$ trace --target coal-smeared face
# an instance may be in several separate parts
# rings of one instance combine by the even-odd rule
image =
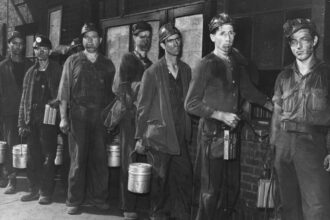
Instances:
[[[221,26],[220,26],[217,31],[213,34],[210,34],[211,41],[214,42],[215,48],[216,49],[221,51],[225,53],[227,53],[231,50],[234,40],[235,34],[233,26],[230,24],[225,24]]]
[[[182,45],[182,39],[180,35],[179,34],[175,34],[170,36],[161,44],[161,45],[165,52],[173,56],[179,56],[181,51]]]
[[[94,53],[97,51],[100,44],[102,40],[99,35],[96,31],[89,31],[84,34],[82,42],[84,47],[87,52]]]
[[[151,41],[152,35],[150,31],[143,31],[139,33],[138,34],[133,36],[136,47],[143,51],[149,51],[149,50],[151,46]]]
[[[34,48],[34,51],[35,55],[38,59],[39,60],[47,60],[49,57],[50,52],[50,48],[43,46],[38,46]]]
[[[11,53],[17,55],[22,55],[24,47],[25,47],[25,43],[23,39],[16,37],[12,39],[8,44],[8,48],[10,52]]]
[[[289,42],[290,47],[293,54],[298,60],[302,61],[306,60],[310,57],[311,57],[314,52],[314,48],[316,45],[318,41],[318,37],[316,36],[312,36],[309,29],[301,29],[295,33],[290,37]]]

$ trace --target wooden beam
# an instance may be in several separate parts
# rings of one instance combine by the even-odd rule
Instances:
[[[14,0],[10,0],[10,1],[12,4],[18,16],[24,25],[25,23],[26,25],[26,22],[24,18],[17,5],[18,4],[15,4]],[[23,3],[26,4],[26,2]],[[20,4],[18,5],[23,5],[21,4]]]

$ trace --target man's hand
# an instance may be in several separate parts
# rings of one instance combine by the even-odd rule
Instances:
[[[69,123],[67,118],[62,118],[59,125],[61,131],[65,134],[67,134],[69,130]]]
[[[324,167],[327,172],[330,172],[330,154],[329,154],[325,157],[324,162]]]
[[[146,147],[142,145],[142,141],[140,138],[136,143],[135,147],[135,151],[140,154],[145,154],[147,150],[147,149]]]
[[[227,112],[216,111],[210,116],[215,119],[223,122],[232,128],[235,128],[240,120],[240,119],[236,114]]]
[[[31,132],[29,128],[27,127],[19,127],[19,128],[18,132],[20,137],[24,137],[29,136],[27,135]]]
[[[272,102],[271,101],[267,101],[264,105],[263,107],[267,109],[272,112],[274,108],[274,106]]]

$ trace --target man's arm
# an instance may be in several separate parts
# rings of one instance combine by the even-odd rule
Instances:
[[[269,101],[268,100],[267,96],[260,92],[252,83],[245,69],[244,68],[240,75],[240,91],[243,98],[250,102],[259,104],[259,105],[263,106],[269,110],[271,111],[273,110],[273,106],[271,102]]]
[[[208,74],[211,70],[211,65],[207,62],[201,61],[192,72],[192,77],[187,94],[185,101],[185,108],[188,113],[201,117],[208,118],[212,118],[221,121],[234,128],[238,124],[239,118],[236,114],[232,113],[219,111],[211,107],[203,101],[204,93],[207,85],[207,78],[206,78]]]
[[[64,65],[60,82],[59,87],[57,99],[60,101],[59,109],[60,107],[60,113],[61,119],[59,127],[63,133],[67,133],[69,130],[68,112],[68,104],[70,101],[70,92],[72,80],[71,73],[72,69],[71,64],[71,60],[72,59],[68,58]]]
[[[137,118],[136,131],[135,138],[138,139],[143,139],[146,129],[147,125],[147,121],[149,117],[149,113],[152,106],[152,104],[156,90],[157,85],[155,81],[154,76],[150,71],[148,68],[144,73],[141,82],[141,84],[137,100]]]

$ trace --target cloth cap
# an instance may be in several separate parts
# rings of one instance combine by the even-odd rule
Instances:
[[[152,28],[150,24],[146,22],[142,21],[140,22],[139,22],[135,24],[133,24],[132,29],[132,34],[135,35],[139,34],[140,32],[147,31],[152,32]]]
[[[181,36],[181,34],[179,30],[171,23],[167,23],[162,26],[161,27],[159,30],[159,43],[160,43],[164,42],[167,38],[173,35],[178,34]]]
[[[33,44],[33,48],[40,47],[49,47],[47,48],[52,49],[52,45],[50,40],[45,36],[40,34],[36,34],[38,35],[35,35],[35,40]]]
[[[15,38],[19,38],[25,40],[24,36],[18,31],[13,31],[10,35],[8,39],[8,43],[12,42],[10,41],[13,40]]]
[[[85,23],[82,28],[81,31],[81,36],[82,36],[86,33],[91,31],[95,31],[96,32],[100,35],[100,31],[99,30],[94,23],[88,22],[90,23]]]
[[[234,24],[234,20],[227,14],[225,13],[221,13],[212,18],[212,19],[209,24],[209,31],[211,34],[215,30],[221,26],[225,24],[229,24],[233,25]]]
[[[316,33],[316,27],[315,25],[310,19],[296,18],[297,19],[287,20],[283,26],[284,35],[288,38],[292,36],[293,34],[302,29],[309,29],[311,32]]]

